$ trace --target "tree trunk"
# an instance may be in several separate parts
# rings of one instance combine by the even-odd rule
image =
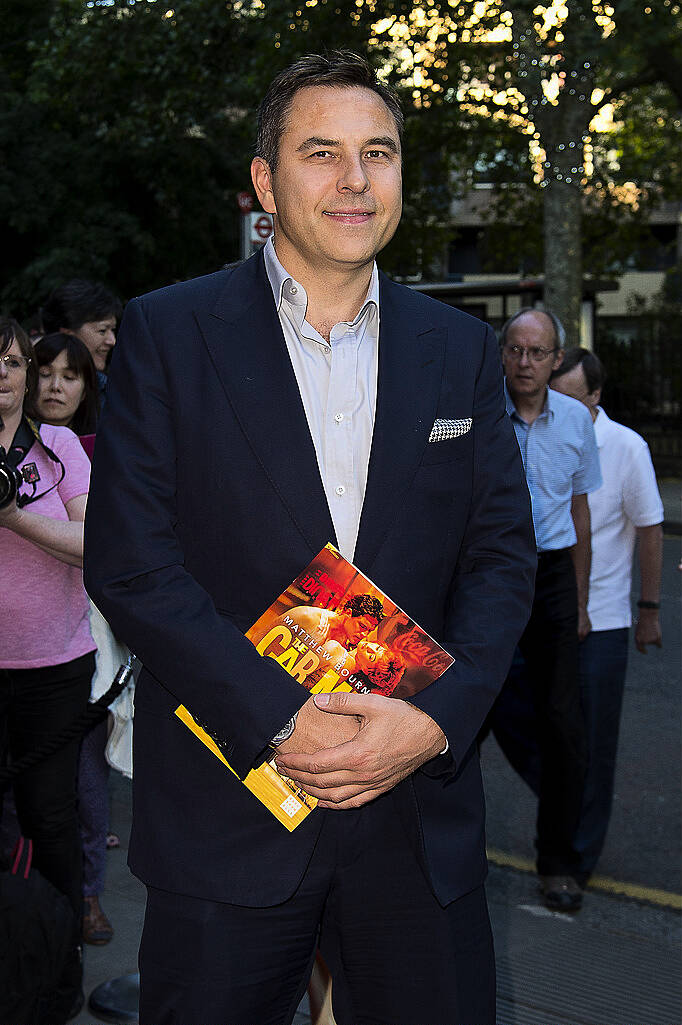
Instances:
[[[576,185],[551,179],[544,191],[543,217],[544,221],[544,264],[545,282],[544,301],[546,308],[557,315],[566,330],[566,347],[580,345],[580,333],[582,290],[581,196],[580,188]]]

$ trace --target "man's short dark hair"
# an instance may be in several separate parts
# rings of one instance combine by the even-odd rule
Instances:
[[[118,320],[121,316],[122,308],[120,300],[102,284],[82,279],[72,279],[52,291],[41,311],[43,331],[47,334],[62,330],[77,331],[86,323],[105,320],[112,317]]]
[[[573,347],[565,351],[562,365],[552,374],[551,381],[569,372],[578,366],[582,366],[589,393],[602,389],[606,375],[602,362],[594,353],[581,347]]]
[[[559,349],[564,349],[566,337],[566,333],[562,323],[557,316],[550,310],[532,307],[524,307],[507,319],[500,332],[499,341],[501,348],[505,344],[508,331],[512,324],[525,314],[532,313],[541,313],[546,315],[549,319],[552,325],[555,337],[555,346]]]
[[[362,87],[377,93],[387,106],[394,120],[399,136],[402,137],[404,119],[399,99],[393,90],[379,81],[376,72],[366,60],[353,52],[345,50],[335,50],[320,54],[310,54],[302,57],[277,75],[269,87],[260,105],[258,113],[258,129],[255,155],[266,161],[272,171],[276,170],[280,140],[286,128],[286,120],[295,95],[300,89],[317,86],[340,87]]]
[[[355,618],[366,616],[371,616],[379,622],[384,618],[383,604],[376,597],[369,594],[358,594],[347,600],[341,610]]]

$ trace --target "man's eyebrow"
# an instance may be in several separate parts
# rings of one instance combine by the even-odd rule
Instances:
[[[326,139],[319,137],[309,137],[300,144],[298,148],[298,152],[315,147],[337,147],[340,145],[339,140]]]
[[[300,152],[317,147],[331,148],[340,146],[341,142],[337,139],[327,139],[313,136],[306,139],[300,144],[297,151]],[[388,149],[394,154],[398,154],[398,147],[394,139],[390,136],[378,136],[366,140],[363,145],[364,147],[371,146],[381,146]]]
[[[365,146],[381,146],[391,150],[394,154],[398,154],[398,147],[394,139],[390,136],[380,136],[366,140]]]

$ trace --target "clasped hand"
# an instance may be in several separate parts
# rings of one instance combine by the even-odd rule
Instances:
[[[321,807],[339,809],[357,808],[380,796],[441,751],[446,745],[445,735],[432,718],[405,701],[376,695],[338,692],[317,695],[303,706],[296,729],[290,739],[278,749],[276,760],[277,768],[296,782],[305,792],[318,799]],[[315,707],[331,717],[350,717],[355,735],[333,746],[307,752],[300,749],[305,742],[302,735],[297,739],[301,716],[306,722],[306,713],[312,700]]]

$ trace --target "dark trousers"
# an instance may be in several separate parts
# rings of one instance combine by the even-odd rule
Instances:
[[[444,908],[434,898],[419,863],[414,839],[405,835],[391,793],[358,811],[314,812],[326,815],[321,834],[301,884],[290,899],[275,907],[247,908],[202,900],[149,888],[140,955],[141,986],[140,1025],[256,1025],[289,1025],[307,985],[318,943],[333,978],[333,1010],[338,1025],[495,1025],[495,986],[492,935],[482,886]]]
[[[83,854],[83,896],[99,896],[104,888],[106,860],[106,841],[109,824],[109,767],[104,754],[108,737],[108,723],[106,718],[84,736],[81,747],[78,768],[78,808]]]
[[[583,885],[594,870],[604,845],[611,811],[620,721],[628,655],[628,628],[591,632],[580,645],[579,660],[581,695],[586,721],[588,745],[588,766],[579,821],[575,834],[574,845],[579,858],[578,879]]]
[[[580,858],[574,846],[574,837],[580,814],[587,761],[587,745],[585,721],[581,705],[578,668],[577,597],[574,566],[568,549],[539,554],[534,601],[530,619],[519,643],[532,696],[539,758],[537,837],[537,870],[540,875],[578,875]],[[492,726],[497,739],[515,767],[533,768],[529,755],[533,741],[511,736],[505,709],[513,702],[506,685],[493,711]],[[518,761],[513,752],[519,749]],[[509,690],[514,685],[510,677]]]
[[[82,907],[82,853],[77,813],[76,780],[80,738],[76,738],[19,777],[13,784],[17,813],[22,833],[34,841],[34,865],[53,885],[67,896],[80,919]],[[0,669],[0,720],[7,749],[15,760],[34,750],[69,723],[86,708],[94,666],[94,654],[88,654],[65,664],[34,669]]]

